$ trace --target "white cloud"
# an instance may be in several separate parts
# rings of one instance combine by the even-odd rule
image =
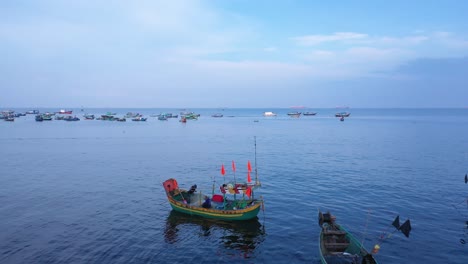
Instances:
[[[405,46],[418,45],[430,39],[428,36],[420,35],[416,35],[412,36],[408,36],[404,37],[397,38],[399,37],[386,37],[388,36],[377,38],[374,40],[370,40],[369,43],[373,43],[377,45],[391,45],[396,46],[394,45],[401,46]]]
[[[365,34],[350,32],[339,32],[329,35],[309,35],[292,38],[295,40],[298,45],[309,46],[318,45],[327,42],[345,41],[349,40],[364,39],[368,37],[368,36],[369,35]]]
[[[454,34],[450,32],[439,31],[433,33],[432,36],[435,42],[439,43],[447,47],[454,49],[464,49],[464,50],[468,49],[468,40],[465,39],[455,35]]]

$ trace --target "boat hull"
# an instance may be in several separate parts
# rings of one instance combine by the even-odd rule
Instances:
[[[339,224],[333,223],[333,228],[330,228],[330,224],[324,223],[322,227],[319,238],[319,251],[320,259],[322,264],[341,263],[362,263],[377,264],[377,261],[373,257],[352,234]]]
[[[236,210],[227,210],[209,209],[198,207],[193,206],[176,201],[172,197],[168,196],[169,203],[174,210],[183,213],[191,215],[195,215],[207,218],[222,220],[233,221],[238,221],[247,220],[255,218],[258,214],[260,209],[261,203],[259,202],[255,203],[255,204],[244,209]]]

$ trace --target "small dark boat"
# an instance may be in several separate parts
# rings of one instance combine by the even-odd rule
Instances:
[[[4,121],[12,122],[16,120],[15,119],[13,116],[8,116],[4,118]]]
[[[349,117],[350,115],[350,113],[348,112],[339,112],[341,113],[337,113],[336,112],[335,117]]]
[[[318,113],[314,112],[304,112],[303,115],[306,116],[314,116]]]
[[[344,228],[335,222],[336,218],[328,212],[326,213],[319,212],[319,224],[321,228],[319,243],[319,250],[321,262],[323,264],[340,263],[361,264],[376,264],[377,262],[371,254],[367,251],[359,241],[355,238]]]
[[[36,115],[35,117],[35,121],[42,122],[43,120],[43,119],[42,115]]]
[[[215,113],[217,114],[213,114],[212,117],[218,118],[223,117],[223,114],[219,113]]]
[[[148,119],[143,117],[139,116],[141,117],[132,118],[132,121],[145,121]]]

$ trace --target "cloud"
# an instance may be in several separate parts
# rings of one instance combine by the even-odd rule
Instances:
[[[368,37],[368,36],[369,35],[365,34],[350,32],[339,32],[329,35],[309,35],[297,37],[293,38],[293,39],[298,45],[307,46],[319,45],[325,42],[332,42],[352,40],[360,39],[364,39]]]
[[[467,40],[456,35],[450,32],[439,31],[433,33],[432,36],[435,42],[439,43],[447,47],[454,49],[468,49],[468,40]]]

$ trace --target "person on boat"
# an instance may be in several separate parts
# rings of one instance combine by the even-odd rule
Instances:
[[[196,183],[194,186],[193,184],[188,192],[189,195],[193,194],[196,190],[197,186]]]
[[[211,208],[211,201],[209,197],[205,196],[205,200],[203,204],[202,205],[203,208]]]

